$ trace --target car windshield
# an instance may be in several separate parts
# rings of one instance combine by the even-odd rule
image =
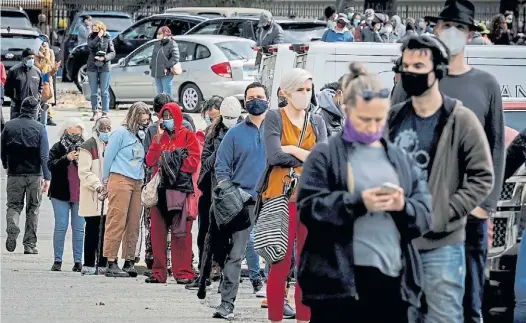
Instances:
[[[526,110],[520,111],[506,111],[505,109],[504,113],[505,125],[516,130],[520,132],[521,131],[526,127]]]
[[[21,51],[26,48],[32,48],[36,53],[39,49],[42,42],[37,36],[29,35],[19,35],[11,33],[9,34],[1,34],[2,41],[0,42],[2,51]]]
[[[321,39],[326,29],[327,28],[325,24],[315,23],[281,23],[280,25],[284,32],[284,43],[300,44],[310,42],[316,39],[317,40]]]
[[[228,41],[224,42],[216,43],[216,46],[222,50],[225,55],[230,61],[234,60],[247,59],[255,59],[257,53],[252,49],[252,42],[246,41]]]
[[[9,27],[13,29],[31,29],[32,27],[30,22],[26,16],[22,13],[21,12],[7,11],[2,11],[1,14],[1,26],[6,28]]]

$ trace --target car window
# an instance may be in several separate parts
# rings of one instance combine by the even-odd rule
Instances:
[[[93,22],[95,22],[100,21],[104,23],[106,27],[108,32],[119,32],[124,30],[131,26],[133,24],[133,20],[129,17],[123,16],[114,16],[104,15],[98,16],[94,15],[96,16],[92,16]]]
[[[188,22],[179,20],[173,20],[169,21],[168,26],[170,29],[173,35],[183,35],[187,32],[189,31],[190,27]]]
[[[32,28],[31,24],[27,16],[25,16],[23,12],[19,12],[6,10],[7,11],[1,11],[1,17],[0,22],[2,27],[9,27],[12,29],[28,29]]]
[[[526,110],[520,111],[510,111],[504,110],[504,117],[505,125],[516,130],[520,132],[521,131],[525,128],[526,122]]]
[[[153,49],[154,45],[152,44],[148,44],[150,45],[144,47],[136,52],[132,54],[127,63],[127,66],[134,66],[149,65],[153,53]]]
[[[134,40],[139,39],[150,40],[155,38],[157,30],[165,20],[149,20],[124,33],[123,36],[125,40]]]
[[[212,35],[217,34],[218,31],[221,24],[221,22],[211,22],[202,25],[193,31],[192,34],[199,34]]]
[[[280,25],[284,32],[283,34],[284,38],[284,43],[289,43],[298,44],[310,42],[314,39],[321,39],[326,29],[327,28],[325,24],[315,23],[284,23]]]
[[[197,44],[196,49],[195,60],[210,58],[211,54],[209,50],[206,46],[199,44]]]
[[[192,42],[182,41],[177,41],[178,46],[179,48],[180,58],[180,62],[186,62],[195,60],[195,56],[196,44]]]
[[[220,42],[215,44],[224,54],[227,58],[229,60],[251,59],[255,59],[257,54],[252,48],[253,43],[250,41],[229,41],[225,42]]]
[[[233,36],[238,37],[242,37],[243,33],[243,25],[244,21],[223,21],[218,33],[220,35]]]

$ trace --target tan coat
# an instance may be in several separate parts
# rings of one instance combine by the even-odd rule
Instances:
[[[100,216],[101,212],[102,203],[98,198],[98,194],[96,191],[98,188],[103,186],[100,179],[102,178],[102,171],[104,144],[98,137],[94,136],[85,142],[80,149],[78,163],[78,172],[80,180],[79,216],[85,217]],[[108,200],[106,199],[104,207],[104,214],[107,213]]]

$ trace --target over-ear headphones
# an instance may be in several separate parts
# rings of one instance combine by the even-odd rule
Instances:
[[[449,71],[449,67],[450,55],[449,50],[446,46],[441,40],[436,37],[432,35],[421,35],[419,36],[412,36],[407,42],[416,41],[423,46],[420,48],[428,48],[432,51],[433,55],[433,60],[434,66],[433,70],[437,79],[441,79],[448,75]],[[400,59],[395,62],[395,66],[393,67],[393,71],[400,73],[402,72],[402,60],[400,56]],[[406,42],[402,48],[407,47]]]

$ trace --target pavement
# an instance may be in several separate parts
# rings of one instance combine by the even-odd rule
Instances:
[[[84,276],[70,271],[73,265],[71,235],[70,229],[65,240],[63,272],[50,272],[53,261],[53,247],[52,243],[54,222],[53,210],[49,198],[43,197],[40,210],[37,247],[39,251],[39,255],[23,255],[22,232],[19,237],[17,247],[14,253],[10,253],[5,250],[6,228],[5,216],[1,217],[0,237],[2,245],[0,247],[0,289],[1,293],[0,322],[5,323],[36,322],[41,323],[90,323],[145,322],[149,320],[157,322],[184,323],[199,322],[199,323],[222,322],[218,319],[212,319],[213,309],[220,301],[216,283],[209,289],[207,299],[202,301],[197,298],[195,291],[186,291],[183,285],[177,285],[172,277],[167,284],[145,284],[143,275],[136,278],[107,278],[103,276]],[[90,111],[82,108],[88,106],[72,84],[59,83],[59,104],[54,117],[57,127],[47,127],[49,136],[50,146],[59,140],[62,123],[71,118],[80,118],[84,122],[87,129],[91,129],[94,123],[89,121]],[[255,299],[249,279],[245,279],[241,285],[235,306],[236,322],[267,322],[267,309],[260,309],[260,299]],[[0,214],[6,215],[6,173],[3,167],[0,171]],[[110,112],[115,127],[124,117],[127,110],[119,110]],[[205,123],[197,113],[193,117],[198,128],[204,128]],[[196,242],[197,222],[193,228],[194,249],[197,255]],[[9,115],[9,107],[3,107],[3,114],[6,119]],[[24,229],[24,214],[21,214],[20,227]]]

